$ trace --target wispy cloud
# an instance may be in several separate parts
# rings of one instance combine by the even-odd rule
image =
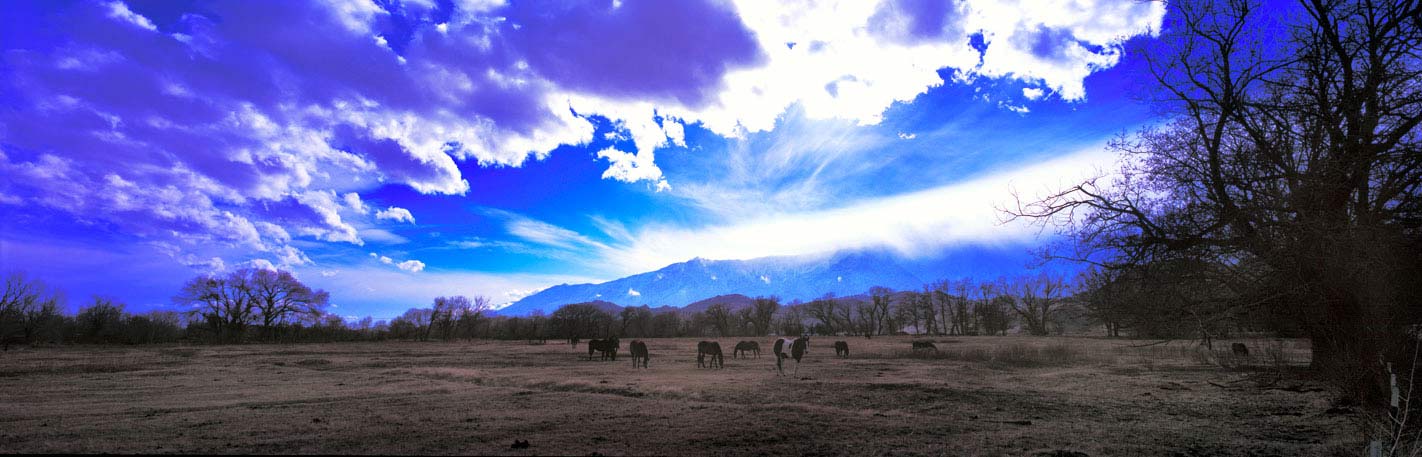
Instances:
[[[994,244],[1031,242],[1039,234],[1026,224],[1003,224],[999,209],[1011,206],[1013,192],[1021,192],[1024,199],[1084,178],[1107,168],[1117,157],[1097,146],[1077,153],[1016,168],[1004,168],[964,181],[916,192],[862,200],[823,210],[766,214],[731,224],[696,227],[654,225],[635,228],[629,242],[608,246],[596,246],[601,253],[599,260],[629,273],[645,271],[695,257],[723,259],[744,259],[768,256],[810,254],[869,247],[888,247],[908,256],[917,256],[953,245],[967,243]]]

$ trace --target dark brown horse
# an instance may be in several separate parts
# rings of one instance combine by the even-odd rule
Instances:
[[[646,344],[639,340],[634,340],[629,344],[630,351],[632,355],[633,367],[636,368],[640,359],[643,368],[648,368],[649,354]]]
[[[758,358],[760,350],[757,342],[753,341],[740,341],[735,347],[733,351],[733,358],[736,358],[746,353],[750,353],[754,354],[755,358]]]
[[[834,344],[834,348],[836,352],[836,356],[841,357],[847,358],[849,355],[849,349],[848,345],[846,341],[836,341]]]
[[[595,352],[600,352],[602,360],[610,360],[615,361],[620,344],[618,338],[614,337],[607,339],[595,339],[587,341],[588,353],[588,359],[591,360]]]
[[[710,367],[715,368],[724,368],[723,354],[720,346],[718,342],[710,341],[702,341],[698,343],[698,353],[697,357],[698,367],[707,367],[706,357],[710,355]]]
[[[796,366],[794,374],[798,374],[798,365],[807,350],[809,342],[809,337],[800,337],[793,340],[782,338],[778,339],[773,347],[773,352],[776,356],[777,369],[779,374],[783,375],[783,360],[787,358],[793,358],[796,362]]]
[[[927,341],[912,341],[912,352],[917,353],[921,351],[924,352],[932,351],[933,352],[937,352],[937,349],[933,342]]]

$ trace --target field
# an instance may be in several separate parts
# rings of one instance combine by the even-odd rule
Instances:
[[[1307,360],[1307,342],[1262,340],[1248,342],[1255,357],[1218,366],[1186,342],[1135,348],[1132,342],[1079,337],[937,337],[938,353],[911,354],[908,336],[872,339],[850,338],[851,358],[835,358],[831,338],[815,338],[796,375],[775,374],[773,357],[732,359],[733,337],[719,340],[727,352],[724,369],[697,369],[694,339],[650,340],[651,369],[634,370],[625,348],[616,362],[586,361],[586,344],[574,348],[559,340],[537,345],[520,342],[399,342],[290,345],[27,348],[0,353],[0,452],[173,453],[843,455],[1201,455],[1357,455],[1362,446],[1354,411],[1330,406],[1331,393],[1288,367]],[[528,449],[510,449],[515,440],[527,440]],[[774,340],[759,338],[763,350]]]

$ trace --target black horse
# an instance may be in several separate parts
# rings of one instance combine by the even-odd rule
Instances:
[[[740,341],[735,347],[733,351],[733,358],[736,358],[746,353],[754,354],[755,358],[758,358],[760,350],[757,342],[753,341]]]
[[[783,374],[783,360],[787,358],[793,358],[796,362],[796,367],[794,373],[798,374],[798,365],[807,350],[809,342],[809,337],[800,337],[793,340],[782,338],[778,339],[773,347],[773,352],[776,356],[777,369],[782,376]]]
[[[841,357],[847,358],[849,355],[849,349],[848,345],[846,341],[836,341],[834,344],[834,348],[836,352],[836,356]]]
[[[629,344],[630,351],[632,355],[633,367],[636,368],[640,359],[643,368],[648,368],[649,354],[646,344],[639,340],[634,340]]]
[[[595,352],[600,352],[602,360],[611,360],[615,362],[620,343],[617,337],[606,339],[595,339],[587,341],[588,353],[588,359],[591,360]]]
[[[933,342],[927,341],[912,341],[912,352],[917,353],[921,351],[926,352],[930,351],[937,352],[937,349]]]
[[[724,362],[722,350],[718,342],[710,341],[702,341],[698,343],[698,353],[697,357],[698,367],[707,367],[706,357],[710,355],[710,367],[715,368],[724,368]]]

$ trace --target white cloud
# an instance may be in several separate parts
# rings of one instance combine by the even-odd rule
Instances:
[[[1022,190],[1024,200],[1031,200],[1035,194],[1057,189],[1096,173],[1114,163],[1115,156],[1097,146],[1077,153],[1019,168],[1004,169],[961,182],[921,191],[860,201],[830,209],[790,213],[768,214],[723,225],[688,228],[663,225],[646,225],[627,242],[600,249],[600,261],[624,273],[647,271],[695,257],[722,259],[746,259],[769,256],[817,254],[855,248],[888,247],[908,256],[916,256],[952,245],[967,243],[995,244],[1027,242],[1036,238],[1037,230],[1025,224],[1001,224],[1001,209],[1012,203],[1012,192]]]
[[[369,214],[369,207],[362,201],[358,193],[352,192],[342,194],[342,198],[348,208],[353,211],[360,214]]]
[[[156,27],[149,19],[130,10],[124,2],[120,1],[113,1],[108,4],[110,17],[121,20],[151,31],[157,31]]]
[[[629,288],[627,294],[629,296],[636,297],[641,296],[641,293],[635,290],[636,289]]]
[[[535,244],[570,250],[592,249],[605,249],[605,245],[576,232],[541,221],[506,212],[495,212],[508,219],[506,228],[511,235]]]
[[[418,260],[408,260],[398,263],[396,266],[402,270],[413,272],[419,272],[423,271],[425,267],[424,263]]]
[[[898,138],[905,140],[910,140],[914,139],[918,136],[917,135],[913,133],[907,133],[901,132],[897,134]]]
[[[614,179],[625,182],[632,183],[645,180],[655,183],[657,192],[668,189],[669,185],[662,176],[662,172],[654,161],[655,156],[652,149],[645,149],[635,153],[621,151],[614,148],[607,148],[596,153],[598,158],[610,160],[609,168],[601,175],[605,179]]]
[[[386,209],[379,211],[375,214],[377,220],[392,220],[398,222],[407,222],[413,224],[415,220],[412,214],[409,210],[402,208],[391,206]]]
[[[427,307],[434,297],[452,295],[502,297],[508,302],[496,304],[496,308],[501,308],[520,298],[553,284],[598,282],[603,279],[569,275],[553,275],[506,273],[427,271],[421,273],[417,282],[406,272],[382,266],[368,265],[341,265],[340,274],[328,277],[316,275],[306,281],[311,287],[335,291],[364,291],[358,294],[344,294],[340,300],[349,308],[357,304],[364,314],[387,318],[397,316],[410,307]]]
[[[1045,93],[1044,89],[1029,87],[1027,88],[1022,88],[1023,96],[1029,100],[1036,100],[1042,97]]]

